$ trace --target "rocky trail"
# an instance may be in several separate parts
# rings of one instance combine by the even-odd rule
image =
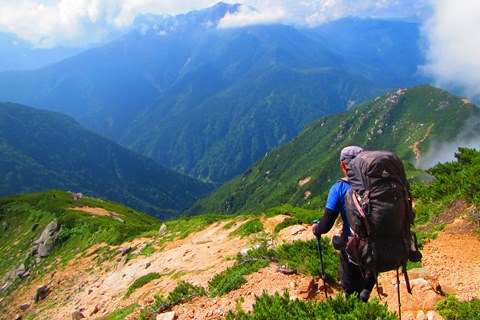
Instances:
[[[7,307],[7,313],[18,319],[24,319],[35,313],[34,319],[72,319],[72,315],[81,313],[86,319],[99,319],[116,310],[138,303],[140,307],[125,319],[135,319],[140,309],[154,302],[153,297],[160,293],[167,295],[180,280],[208,288],[208,282],[217,274],[234,264],[234,255],[251,245],[250,239],[229,236],[231,232],[243,222],[238,220],[233,228],[225,229],[226,221],[216,223],[183,239],[160,244],[154,239],[137,239],[131,243],[125,244],[115,250],[129,246],[139,251],[148,244],[157,250],[148,256],[139,255],[130,260],[122,259],[121,254],[114,259],[101,260],[98,253],[101,246],[95,247],[84,253],[80,253],[64,267],[49,271],[47,277],[38,282],[19,287],[12,302]],[[475,231],[475,224],[462,218],[468,208],[462,203],[456,203],[437,219],[446,226],[435,239],[429,241],[423,249],[423,268],[409,271],[413,294],[408,294],[401,275],[401,285],[402,319],[442,319],[435,311],[434,305],[444,298],[444,294],[453,294],[463,301],[480,297],[480,240]],[[177,319],[222,319],[228,311],[239,305],[245,310],[251,310],[255,297],[265,291],[271,294],[278,292],[282,294],[288,288],[291,297],[302,299],[324,299],[323,290],[314,290],[322,285],[319,279],[297,274],[288,275],[277,271],[278,265],[272,265],[246,277],[247,282],[239,289],[220,297],[200,296],[189,302],[176,306],[172,309]],[[398,311],[396,280],[394,271],[379,276],[379,290],[372,293],[372,297],[376,297],[392,311]],[[286,241],[309,240],[313,238],[309,225],[298,225],[283,229],[275,240],[276,245]],[[128,288],[137,278],[153,272],[160,273],[161,277],[134,291],[129,297],[124,297]],[[36,304],[32,301],[36,288],[45,284],[50,290],[45,299]],[[278,216],[263,221],[267,235],[273,231],[274,226],[282,221],[287,216]],[[336,295],[340,290],[339,286],[328,286],[329,294]],[[326,236],[332,237],[336,229]]]

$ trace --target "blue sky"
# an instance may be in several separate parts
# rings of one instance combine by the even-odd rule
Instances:
[[[417,15],[423,19],[422,33],[424,39],[427,64],[419,67],[421,71],[434,77],[439,86],[454,86],[463,88],[467,97],[480,95],[480,25],[480,0],[315,0],[254,0],[232,1],[225,0],[222,2],[231,3],[240,2],[245,5],[238,15],[226,17],[222,22],[222,27],[233,27],[247,24],[264,23],[281,23],[306,26],[313,26],[346,16],[355,16],[385,18],[402,18]],[[0,31],[12,33],[40,48],[60,46],[81,46],[98,43],[114,34],[128,30],[137,15],[144,13],[167,14],[174,15],[208,7],[219,1],[209,0],[20,0],[0,0]],[[255,7],[255,11],[249,9],[248,6]]]

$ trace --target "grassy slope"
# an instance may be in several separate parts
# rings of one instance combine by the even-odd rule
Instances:
[[[291,142],[274,150],[247,170],[243,175],[237,177],[207,197],[202,199],[188,210],[187,214],[218,213],[238,213],[261,210],[286,203],[297,206],[313,209],[322,207],[329,185],[341,176],[338,164],[338,155],[341,149],[348,145],[358,145],[368,149],[382,149],[394,151],[404,160],[410,175],[420,174],[409,161],[415,162],[415,155],[412,148],[415,144],[424,155],[433,141],[447,142],[453,140],[467,125],[474,117],[478,128],[480,112],[478,108],[447,92],[430,86],[418,86],[407,90],[400,94],[395,91],[371,101],[353,110],[341,114],[321,118],[309,126]],[[469,134],[474,137],[479,135],[474,125]],[[310,176],[310,182],[300,186],[299,181]],[[305,197],[307,191],[313,194],[309,197]]]
[[[23,263],[27,268],[34,265],[33,257],[27,254],[31,252],[33,241],[39,238],[46,226],[55,219],[62,230],[59,236],[59,244],[56,250],[37,267],[45,266],[56,261],[55,257],[61,257],[60,261],[67,261],[75,253],[82,251],[96,243],[118,244],[141,235],[156,234],[161,224],[157,219],[116,203],[89,198],[83,198],[77,201],[73,197],[71,193],[59,191],[49,191],[51,192],[24,195],[0,199],[0,220],[3,230],[0,234],[0,242],[2,246],[0,253],[0,273],[2,277]],[[116,213],[123,221],[119,221],[107,216],[99,216],[76,210],[72,210],[69,208],[86,206],[105,209],[106,211]]]

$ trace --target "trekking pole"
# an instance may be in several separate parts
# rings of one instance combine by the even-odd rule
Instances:
[[[321,266],[321,270],[322,274],[321,275],[323,282],[325,294],[325,297],[328,298],[327,288],[326,283],[326,277],[324,268],[322,252],[321,247],[321,237],[318,237],[317,235],[316,240],[317,248],[317,252],[319,257]],[[314,220],[314,223],[318,223],[318,220]]]
[[[396,271],[397,285],[397,296],[398,306],[399,320],[402,320],[401,313],[401,304],[400,291],[400,287],[399,272],[398,267]]]

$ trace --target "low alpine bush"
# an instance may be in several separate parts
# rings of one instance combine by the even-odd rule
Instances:
[[[374,319],[391,320],[398,319],[397,315],[388,311],[387,307],[381,304],[375,299],[367,303],[361,302],[357,297],[353,296],[345,298],[340,293],[337,297],[317,302],[310,302],[296,299],[292,300],[287,291],[281,296],[278,292],[271,296],[265,292],[260,296],[256,296],[253,308],[253,312],[246,312],[240,308],[235,311],[230,311],[225,318],[227,320],[254,320],[258,319],[267,320],[289,320],[293,319],[297,320],[310,319],[336,319],[367,320]]]

